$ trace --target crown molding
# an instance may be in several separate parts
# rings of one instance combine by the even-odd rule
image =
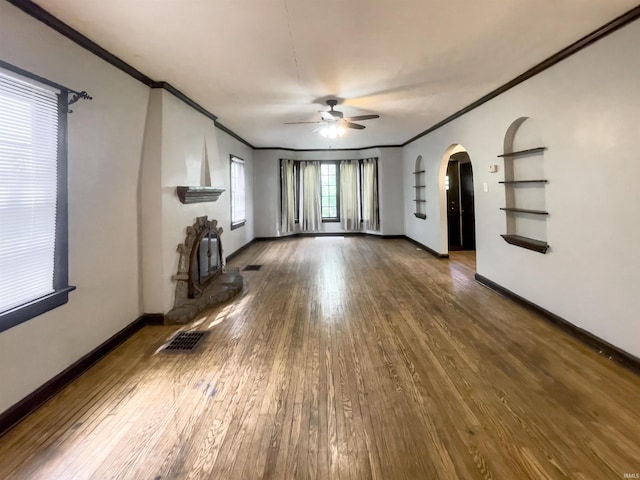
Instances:
[[[217,121],[215,121],[215,123],[216,127],[223,131],[242,143],[251,148],[255,150],[257,148],[240,136]]]
[[[369,146],[354,148],[339,148],[317,149],[299,149],[283,147],[254,147],[254,150],[263,151],[274,150],[278,150],[296,152],[325,152],[348,151],[359,151],[371,149],[396,148],[400,148],[404,145],[398,144],[400,145],[379,145]]]
[[[277,147],[256,147],[231,130],[218,122],[216,116],[168,83],[163,81],[155,81],[97,44],[54,16],[38,5],[29,0],[6,0],[10,3],[29,15],[53,29],[87,50],[139,81],[152,88],[161,88],[165,89],[199,112],[213,120],[216,126],[247,146],[255,150],[281,150],[298,152],[331,151],[343,150],[348,151],[378,148],[391,148],[404,147],[460,117],[534,76],[538,74],[628,24],[640,18],[640,4],[575,42],[498,88],[399,145],[387,145],[340,149],[300,149]]]
[[[216,116],[210,112],[179,90],[167,82],[162,81],[153,83],[150,88],[159,89],[163,89],[172,94],[179,99],[200,113],[204,115],[209,118],[215,122],[217,120],[217,116]]]
[[[107,62],[144,84],[150,87],[155,83],[152,79],[108,51],[93,41],[54,16],[44,9],[30,0],[7,0],[7,2],[13,5],[32,17],[46,25]]]
[[[640,5],[639,5],[585,36],[572,44],[549,57],[517,77],[501,86],[467,106],[451,115],[403,143],[403,147],[436,130],[489,101],[534,76],[540,73],[606,36],[614,32],[624,26],[640,18]]]

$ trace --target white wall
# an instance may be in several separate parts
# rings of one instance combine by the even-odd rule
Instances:
[[[179,257],[177,246],[185,240],[186,228],[192,225],[197,217],[206,215],[211,219],[216,219],[223,230],[222,242],[225,257],[253,239],[253,225],[252,190],[253,184],[252,161],[252,149],[217,128],[212,120],[192,108],[164,89],[152,92],[149,113],[161,114],[161,134],[148,126],[158,124],[158,118],[148,118],[142,171],[143,199],[142,214],[143,259],[144,311],[148,313],[166,313],[173,307],[175,283],[171,278],[177,271]],[[230,153],[245,159],[247,219],[246,225],[231,232],[230,179]],[[176,186],[203,186],[204,182],[202,165],[206,158],[209,163],[211,185],[226,189],[216,202],[181,204],[176,193]]]
[[[380,213],[380,231],[375,233],[383,235],[404,235],[404,220],[402,214],[402,153],[400,148],[373,148],[354,151],[335,150],[327,151],[312,151],[258,150],[254,152],[255,162],[254,166],[255,172],[255,237],[280,237],[280,158],[299,160],[326,160],[357,159],[378,157],[378,169]],[[324,232],[345,232],[338,223],[326,223],[322,225]]]
[[[220,224],[224,227],[223,240],[224,257],[228,256],[255,238],[254,226],[255,222],[254,205],[255,196],[254,191],[256,183],[254,179],[254,152],[252,148],[247,146],[222,130],[216,128],[217,132],[219,157],[224,165],[224,175],[227,190],[217,202],[221,202],[227,215],[223,217],[224,223]],[[245,160],[245,190],[246,222],[244,226],[231,230],[230,226],[231,218],[231,210],[229,190],[230,178],[230,154]]]
[[[52,81],[77,90],[87,90],[94,100],[76,103],[69,117],[68,168],[69,192],[69,281],[78,288],[70,293],[68,304],[0,333],[0,413],[10,407],[131,323],[141,314],[165,312],[171,308],[174,296],[171,276],[176,272],[178,257],[176,246],[184,241],[185,229],[199,214],[215,218],[224,229],[223,246],[227,256],[253,239],[253,174],[251,149],[214,126],[213,122],[163,90],[152,90],[5,2],[0,2],[0,59]],[[181,205],[175,194],[175,185],[200,184],[202,150],[205,139],[209,148],[212,184],[227,189],[215,204]],[[230,153],[245,159],[247,198],[247,223],[242,227],[230,232]]]
[[[162,203],[162,122],[163,90],[154,89],[150,92],[148,105],[139,180],[139,200],[138,204],[139,214],[138,218],[141,283],[141,311],[148,313],[162,313],[163,297],[163,262],[157,261],[163,256],[163,242],[162,238],[163,226]]]
[[[77,102],[69,116],[68,168],[69,192],[69,281],[78,288],[69,294],[69,303],[0,334],[0,412],[5,410],[136,319],[140,313],[139,297],[137,203],[138,179],[149,88],[109,65],[6,2],[0,2],[0,59],[50,80],[74,89],[88,91],[94,100]]]
[[[407,235],[440,252],[446,252],[446,232],[440,228],[440,170],[443,154],[451,144],[459,143],[467,149],[473,165],[475,193],[478,273],[559,316],[640,358],[640,297],[637,292],[640,281],[640,225],[637,207],[640,202],[640,163],[637,152],[637,138],[640,103],[637,87],[640,70],[636,46],[640,43],[640,22],[636,21],[456,120],[405,147],[403,153],[405,222]],[[506,244],[499,235],[505,232],[505,214],[498,209],[505,203],[504,187],[498,183],[503,177],[503,161],[495,156],[502,152],[505,133],[513,121],[522,116],[532,119],[547,150],[544,154],[544,173],[549,182],[545,189],[545,205],[549,213],[546,235],[551,250],[545,255]],[[410,188],[416,155],[423,155],[427,172],[427,220],[414,218]],[[499,164],[500,170],[495,174],[488,173],[489,164]],[[483,192],[483,182],[488,184],[489,192]]]

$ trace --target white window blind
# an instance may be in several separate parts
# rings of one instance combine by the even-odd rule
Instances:
[[[234,225],[241,223],[245,221],[245,186],[244,161],[235,157],[231,157],[231,211],[231,224]]]
[[[0,71],[0,312],[7,311],[53,292],[54,261],[56,230],[57,170],[58,148],[58,98],[56,93],[32,83],[7,75]]]

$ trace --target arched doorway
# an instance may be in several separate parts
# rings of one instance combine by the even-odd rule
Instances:
[[[471,159],[466,149],[461,144],[453,144],[445,152],[442,158],[440,174],[441,230],[443,247],[446,244],[446,251],[467,250],[475,250],[475,207],[473,173]]]

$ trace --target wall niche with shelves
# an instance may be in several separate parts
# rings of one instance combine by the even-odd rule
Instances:
[[[414,179],[414,185],[412,186],[413,192],[413,200],[415,207],[414,216],[421,219],[426,219],[426,172],[422,157],[420,154],[416,159],[414,173],[413,171]]]
[[[512,123],[505,136],[503,153],[497,156],[504,160],[504,180],[499,183],[504,185],[505,193],[505,206],[500,208],[506,214],[506,233],[501,235],[506,242],[512,245],[545,254],[549,248],[547,241],[547,218],[549,213],[546,207],[546,201],[545,188],[548,182],[545,177],[544,156],[546,149],[534,122],[529,117],[521,117]]]

